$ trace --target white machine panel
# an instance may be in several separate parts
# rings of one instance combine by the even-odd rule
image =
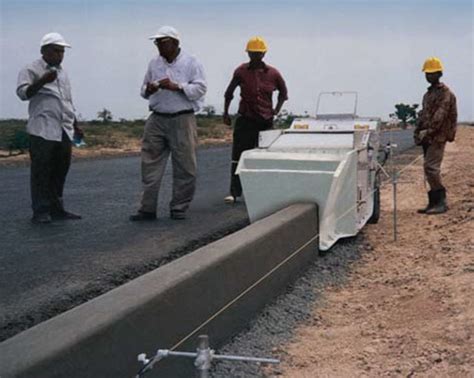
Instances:
[[[297,132],[295,133],[285,133],[280,136],[273,142],[269,148],[272,150],[281,149],[292,149],[296,148],[309,149],[334,148],[335,149],[346,148],[353,149],[353,141],[354,135],[351,133],[319,133]]]

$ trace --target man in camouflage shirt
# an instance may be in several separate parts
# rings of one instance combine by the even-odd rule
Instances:
[[[441,181],[440,170],[446,143],[454,141],[455,137],[457,121],[457,116],[456,97],[445,84],[441,83],[440,79],[442,75],[443,67],[441,62],[438,58],[430,57],[424,62],[423,71],[426,75],[426,79],[431,85],[423,98],[423,108],[416,128],[414,132],[415,143],[422,146],[424,155],[424,173],[430,187],[428,194],[429,203],[425,208],[418,210],[419,213],[428,214],[439,214],[447,211],[446,190]]]

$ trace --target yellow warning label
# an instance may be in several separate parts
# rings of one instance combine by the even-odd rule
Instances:
[[[359,130],[367,130],[369,129],[369,125],[367,124],[355,124],[354,127],[354,129]]]
[[[306,130],[309,129],[309,124],[295,124],[294,127],[294,129],[302,129]]]

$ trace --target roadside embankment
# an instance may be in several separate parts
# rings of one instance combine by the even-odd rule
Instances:
[[[397,156],[393,166],[390,161],[385,169],[403,170],[397,184],[398,228],[397,241],[393,236],[393,193],[390,179],[384,183],[381,193],[381,216],[378,224],[368,225],[354,241],[339,243],[322,258],[313,262],[305,275],[254,320],[251,327],[217,352],[279,358],[283,361],[280,366],[263,369],[254,364],[224,362],[216,367],[213,377],[242,376],[325,377],[474,377],[474,196],[474,127],[460,127],[455,142],[447,145],[441,174],[448,192],[449,212],[436,216],[417,214],[416,210],[426,205],[427,199],[423,176],[422,158],[408,167],[423,152],[417,147]]]

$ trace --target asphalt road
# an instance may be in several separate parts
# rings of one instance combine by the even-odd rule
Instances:
[[[196,195],[186,221],[176,221],[168,218],[168,208],[171,192],[170,169],[166,171],[159,202],[159,218],[156,222],[144,223],[131,223],[127,217],[136,211],[140,197],[140,161],[138,157],[74,162],[69,173],[65,192],[66,208],[82,215],[81,221],[57,222],[50,225],[39,226],[30,224],[29,168],[1,168],[0,173],[1,190],[0,200],[0,341],[75,306],[155,268],[168,261],[246,225],[248,221],[244,204],[229,206],[222,203],[228,189],[230,158],[230,147],[198,150],[199,177]],[[393,140],[402,150],[413,146],[410,132],[393,132]],[[384,144],[388,139],[388,135],[384,135]]]

